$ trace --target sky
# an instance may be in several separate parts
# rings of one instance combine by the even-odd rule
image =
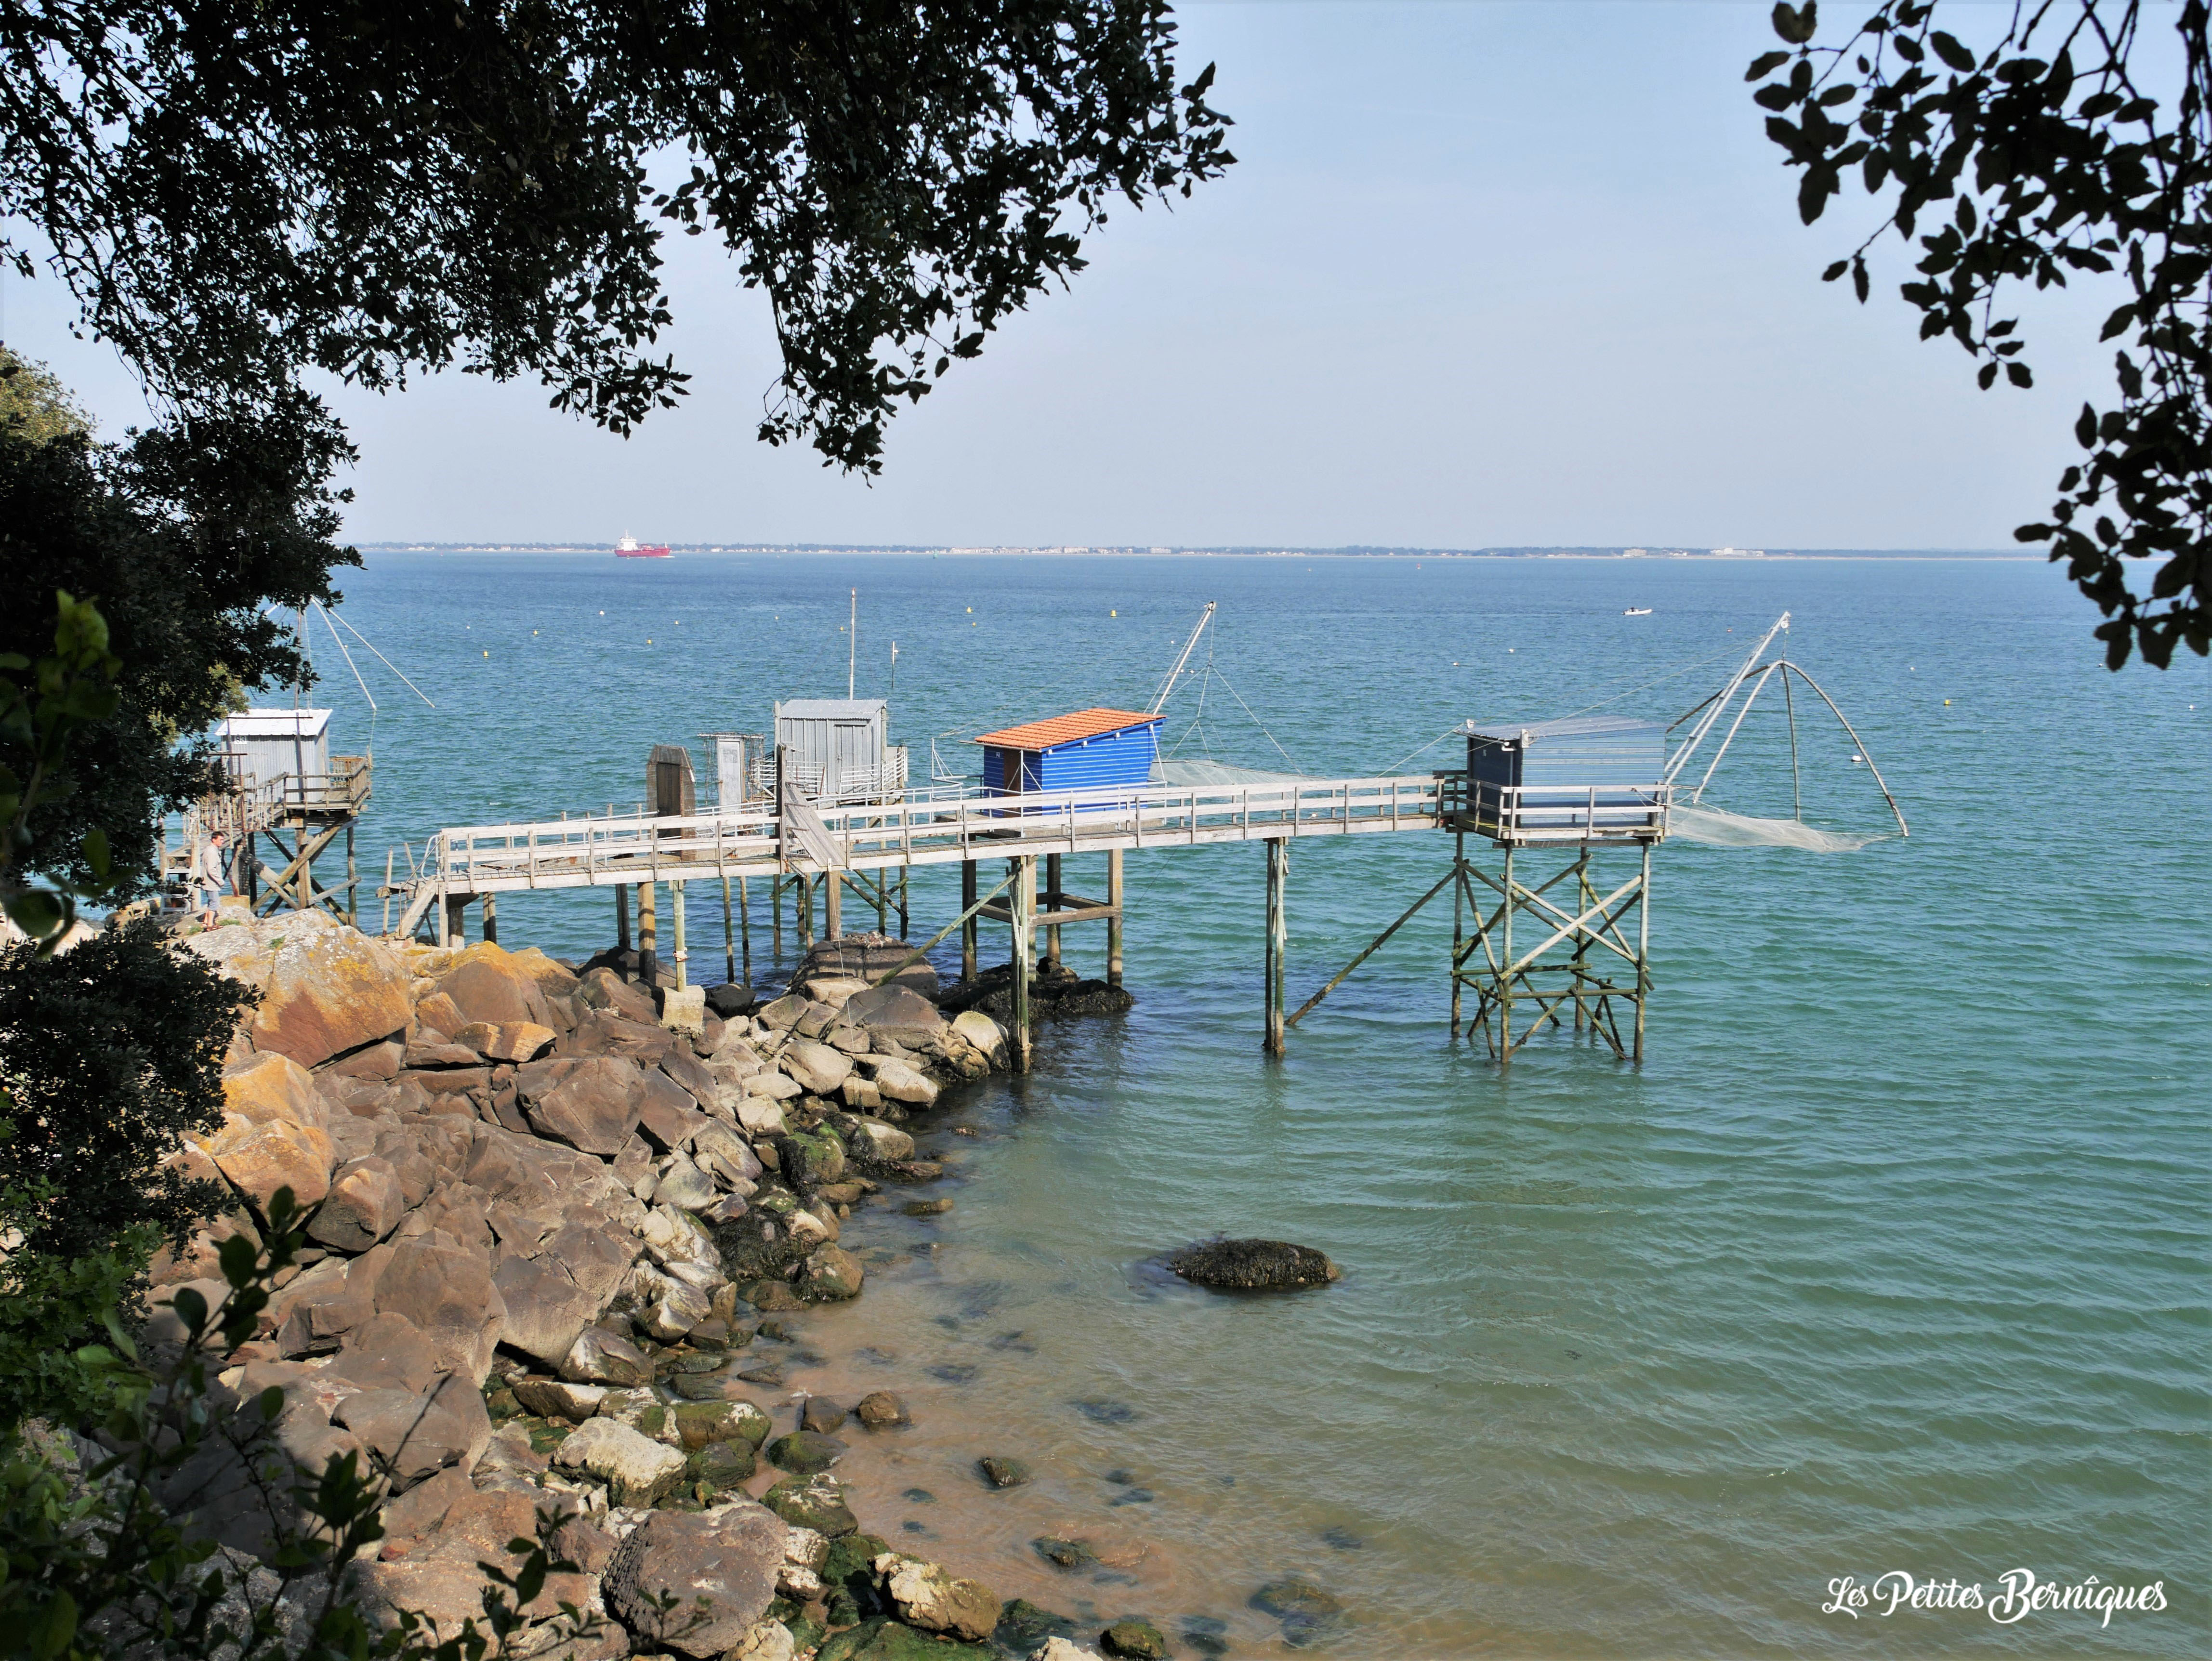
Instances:
[[[1908,262],[1888,252],[1867,307],[1818,275],[1865,232],[1865,204],[1845,198],[1808,230],[1742,70],[1773,42],[1765,3],[1663,0],[1416,0],[1410,4],[1254,0],[1182,10],[1185,71],[1212,60],[1238,165],[1172,210],[1121,211],[1085,242],[1090,269],[1000,328],[981,356],[891,425],[883,475],[872,481],[824,470],[811,449],[769,449],[753,436],[776,367],[767,312],[705,238],[673,240],[677,360],[694,375],[692,396],[623,440],[548,411],[539,386],[449,374],[385,397],[329,388],[360,449],[345,533],[355,541],[649,541],[949,545],[2009,548],[2013,526],[2046,514],[2081,400],[2109,398],[2111,350],[2094,339],[2109,293],[2032,296],[2021,308],[2037,387],[1978,392],[1964,351],[1917,338],[1917,314],[1895,296]],[[106,346],[70,338],[71,307],[56,283],[7,281],[6,338],[75,385],[110,437],[145,417],[135,385]]]

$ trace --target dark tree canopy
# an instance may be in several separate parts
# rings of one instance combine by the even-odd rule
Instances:
[[[161,1164],[183,1135],[210,1135],[222,1123],[222,1063],[231,1025],[254,995],[171,944],[157,922],[145,920],[102,931],[64,952],[40,960],[27,944],[0,948],[0,1103],[12,1133],[0,1140],[0,1188],[21,1208],[10,1220],[27,1234],[27,1249],[55,1258],[111,1250],[137,1229],[178,1242],[220,1199],[220,1190]],[[25,1196],[45,1189],[49,1200],[25,1206]]]
[[[2085,404],[2074,429],[2086,459],[2063,473],[2049,521],[2021,526],[2019,541],[2045,544],[2108,620],[2095,630],[2115,670],[2135,651],[2164,668],[2179,644],[2203,655],[2212,646],[2212,71],[2204,0],[2185,0],[2176,16],[2182,58],[2178,95],[2166,102],[2145,90],[2142,0],[2015,0],[1996,44],[1978,53],[1936,23],[1936,1],[1887,0],[1841,46],[1818,46],[1815,5],[1775,7],[1776,32],[1794,49],[1762,54],[1749,68],[1771,136],[1801,173],[1798,208],[1808,224],[1855,178],[1888,212],[1856,251],[1826,271],[1831,282],[1850,273],[1861,301],[1869,296],[1868,250],[1891,233],[1919,244],[1918,279],[1901,285],[1902,296],[1921,312],[1923,339],[1949,335],[1979,361],[1979,386],[2033,384],[2016,319],[1999,315],[2008,285],[2065,286],[2069,275],[2123,273],[2132,295],[2106,319],[2101,338],[2124,339],[2116,359],[2120,401],[2104,411]],[[2155,563],[2147,587],[2134,582],[2136,561]]]
[[[15,602],[0,609],[0,651],[37,660],[52,648],[57,588],[96,602],[108,624],[111,648],[121,660],[114,711],[73,737],[60,789],[31,812],[23,867],[86,879],[82,849],[87,831],[102,830],[126,892],[152,876],[158,818],[201,794],[208,781],[203,732],[229,709],[240,687],[288,681],[300,668],[289,624],[261,610],[270,599],[286,606],[330,596],[329,569],[358,557],[336,546],[337,502],[319,484],[345,448],[330,419],[297,399],[290,409],[225,420],[207,417],[139,435],[123,447],[96,445],[81,432],[60,431],[41,440],[39,409],[0,417],[0,591]],[[0,761],[26,776],[25,738],[0,733]]]
[[[380,388],[422,367],[544,379],[555,403],[620,431],[678,395],[684,378],[658,344],[671,318],[659,271],[664,234],[713,234],[772,304],[785,367],[759,431],[772,444],[807,438],[834,464],[874,471],[896,402],[915,399],[1015,307],[1080,269],[1079,239],[1118,198],[1137,205],[1188,189],[1229,164],[1222,119],[1205,104],[1212,69],[1176,87],[1174,26],[1163,0],[844,0],[793,4],[571,0],[0,0],[0,210],[38,226],[91,326],[116,344],[158,396],[188,410],[281,403],[307,366]]]

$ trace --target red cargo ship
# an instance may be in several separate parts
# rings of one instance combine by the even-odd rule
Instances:
[[[671,549],[665,545],[641,545],[635,537],[626,534],[617,543],[616,557],[624,558],[665,558],[672,557]]]

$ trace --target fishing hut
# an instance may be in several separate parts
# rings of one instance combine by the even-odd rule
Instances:
[[[986,795],[998,797],[1128,786],[1139,792],[1158,772],[1158,734],[1163,715],[1094,707],[980,735],[975,741],[983,751],[982,782]],[[1107,925],[1107,981],[1118,989],[1122,978],[1123,849],[1107,849],[1106,898],[1086,898],[1065,890],[1061,855],[1046,854],[1043,893],[1036,894],[1033,867],[1023,879],[1024,891],[1002,901],[977,904],[978,870],[974,860],[963,864],[963,910],[972,911],[963,929],[963,971],[969,980],[976,976],[980,918],[1006,922],[1020,936],[1042,925],[1045,932],[1044,969],[1052,973],[1061,968],[1061,928],[1076,923],[1103,920]],[[1134,800],[1085,797],[1091,812],[1116,812]],[[1025,992],[1025,977],[1020,977],[1016,991]]]
[[[774,781],[766,794],[798,804],[797,812],[898,802],[908,789],[908,748],[890,742],[888,700],[850,697],[844,699],[799,699],[774,705],[774,753],[769,767]],[[826,938],[842,937],[842,891],[848,884],[876,910],[879,932],[887,932],[891,911],[898,912],[902,937],[907,928],[907,888],[902,873],[895,891],[884,873],[868,876],[837,863],[813,877],[800,873],[772,884],[771,900],[780,952],[783,894],[791,891],[801,945],[812,944],[815,891],[819,884]]]
[[[1590,716],[1516,724],[1467,725],[1467,768],[1447,794],[1443,821],[1455,837],[1451,1020],[1455,1035],[1461,1029],[1463,991],[1473,989],[1477,1003],[1468,1030],[1481,1031],[1493,1057],[1502,1062],[1571,1005],[1575,1031],[1589,1027],[1623,1057],[1642,1057],[1649,980],[1649,888],[1651,850],[1667,835],[1666,732],[1656,721],[1609,716]],[[1638,860],[1635,873],[1601,896],[1593,861],[1607,850],[1628,850]],[[1468,836],[1488,840],[1500,857],[1496,873],[1467,858]],[[1614,1007],[1616,999],[1632,1006],[1633,1031],[1624,1042]],[[1531,881],[1530,861],[1538,862],[1541,879]],[[1516,1026],[1516,1006],[1526,1013],[1527,1025]]]
[[[214,730],[222,785],[200,799],[185,815],[183,844],[174,859],[180,869],[212,832],[222,830],[230,844],[232,885],[258,911],[325,907],[351,922],[356,921],[356,827],[370,796],[371,765],[369,757],[331,754],[329,709],[255,709],[227,716]],[[316,878],[314,862],[343,836],[347,873],[343,885],[325,887]],[[277,865],[262,857],[264,843],[283,862]]]

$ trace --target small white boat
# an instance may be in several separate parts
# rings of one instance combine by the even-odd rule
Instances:
[[[1626,608],[1624,611],[1624,616],[1635,617],[1649,616],[1653,614],[1653,608]]]

